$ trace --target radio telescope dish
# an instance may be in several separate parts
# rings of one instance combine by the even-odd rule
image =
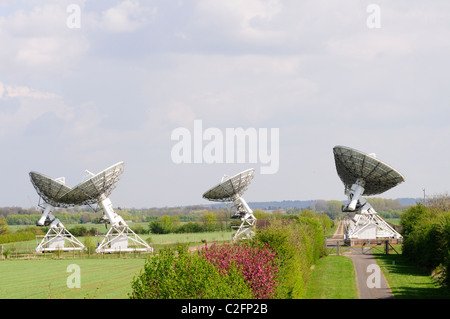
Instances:
[[[233,236],[233,240],[246,239],[251,239],[254,235],[253,229],[256,223],[256,219],[253,214],[253,212],[246,202],[242,197],[243,194],[247,189],[254,176],[254,169],[252,168],[237,174],[231,177],[223,176],[221,183],[213,187],[203,194],[203,198],[213,201],[222,202],[233,202],[236,212],[232,218],[239,218],[241,221],[241,226],[235,227],[237,229]]]
[[[46,203],[38,205],[42,208],[42,216],[37,222],[37,226],[50,226],[46,234],[36,248],[36,252],[52,251],[59,250],[65,251],[74,250],[82,250],[86,247],[66,229],[59,219],[54,216],[52,212],[55,206],[60,206],[67,207],[71,205],[61,205],[60,201],[60,197],[72,189],[64,184],[65,180],[66,179],[62,178],[53,179],[37,172],[31,172],[29,173],[32,184],[41,198]]]
[[[225,178],[221,183],[204,193],[203,197],[211,201],[226,202],[234,201],[234,199],[241,196],[247,189],[250,183],[254,176],[254,169],[249,169],[240,173],[228,178]]]
[[[351,148],[343,146],[335,146],[333,150],[337,172],[345,187],[345,192],[348,197],[347,202],[343,209],[344,212],[355,212],[355,217],[345,224],[346,230],[345,239],[350,240],[365,240],[386,238],[393,239],[401,239],[402,237],[394,228],[381,218],[367,200],[362,197],[362,195],[374,195],[382,193],[396,186],[404,181],[404,177],[397,171],[387,164],[376,158],[374,154],[367,154]]]
[[[36,190],[39,195],[45,202],[57,207],[61,206],[60,199],[63,195],[71,190],[71,188],[65,185],[62,178],[57,179],[53,179],[42,174],[35,172],[31,172],[29,173],[32,184]]]
[[[123,172],[124,166],[122,161],[111,166],[95,175],[89,172],[91,176],[90,178],[76,186],[68,192],[61,196],[60,201],[64,203],[69,203],[73,205],[90,205],[96,203],[100,196],[108,197],[116,187],[119,180]]]
[[[371,154],[367,154],[351,148],[343,146],[337,146],[333,148],[336,167],[339,177],[346,187],[349,188],[359,179],[363,179],[365,183],[364,188],[364,195],[373,195],[380,194],[396,186],[404,181],[404,177],[396,170],[387,164],[376,158]]]

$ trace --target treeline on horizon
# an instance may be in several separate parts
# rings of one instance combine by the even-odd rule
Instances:
[[[234,210],[231,204],[224,207],[206,206],[201,205],[181,207],[145,208],[138,209],[134,208],[115,208],[115,211],[125,220],[129,222],[144,223],[160,220],[162,216],[177,216],[177,222],[183,223],[196,222],[201,222],[209,212],[216,214],[219,220],[224,220],[229,218],[233,214]],[[304,208],[298,207],[279,209],[273,206],[271,210],[259,209],[254,209],[254,214],[257,219],[266,219],[277,218],[279,214],[288,215],[297,215],[304,210],[309,210],[322,213],[327,215],[332,219],[338,219],[348,214],[342,212],[343,202],[336,200],[317,200],[311,202],[309,206]],[[73,208],[59,208],[55,210],[54,215],[64,224],[75,224],[102,223],[101,219],[102,215],[101,210],[96,212],[89,207],[77,207]],[[19,207],[0,207],[0,218],[4,217],[8,225],[35,225],[41,215],[41,211],[34,207],[27,209]],[[384,218],[400,218],[401,214],[408,207],[402,205],[398,200],[379,198],[366,198],[369,202],[380,215]]]

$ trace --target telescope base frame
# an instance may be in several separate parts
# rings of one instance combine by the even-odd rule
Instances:
[[[51,227],[38,245],[35,251],[39,253],[47,252],[62,251],[73,251],[75,250],[80,251],[85,249],[85,246],[63,226],[57,226],[55,227]],[[70,247],[66,247],[66,243],[70,244]]]
[[[130,252],[148,252],[152,253],[154,250],[146,242],[130,229],[128,225],[115,224],[117,225],[112,225],[102,241],[96,249],[96,253],[107,253]],[[133,243],[135,247],[128,247],[129,242]]]

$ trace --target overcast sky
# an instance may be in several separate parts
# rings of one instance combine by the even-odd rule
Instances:
[[[201,198],[204,192],[219,182],[223,174],[232,175],[252,166],[256,169],[255,177],[244,197],[248,201],[331,199],[345,200],[344,188],[336,172],[332,150],[335,145],[345,145],[375,155],[405,175],[406,182],[378,196],[387,198],[422,197],[424,187],[427,194],[449,192],[450,132],[450,3],[446,1],[366,1],[230,0],[144,1],[132,0],[38,1],[0,0],[0,161],[1,165],[0,206],[33,207],[39,202],[27,173],[36,171],[55,178],[65,176],[67,185],[74,186],[82,181],[84,169],[96,173],[119,161],[125,161],[125,172],[110,198],[115,206],[142,208],[211,203]],[[279,170],[273,174],[260,174],[262,163],[176,164],[170,154],[177,141],[171,140],[171,133],[180,126],[193,133],[194,120],[201,120],[203,129],[216,128],[225,133],[227,128],[279,129]]]

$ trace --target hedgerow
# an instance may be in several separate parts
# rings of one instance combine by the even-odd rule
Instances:
[[[31,230],[20,230],[22,231],[17,231],[13,233],[11,233],[0,235],[0,244],[10,243],[13,242],[26,241],[30,240],[35,239],[37,234],[42,234],[42,232],[41,231]]]
[[[295,220],[276,220],[271,222],[269,226],[257,230],[254,239],[236,244],[229,244],[205,246],[196,253],[190,253],[185,249],[164,249],[157,255],[148,258],[143,270],[132,282],[132,292],[129,298],[161,298],[165,299],[180,298],[284,298],[304,298],[311,271],[311,266],[317,262],[319,258],[325,255],[324,234],[325,223],[329,224],[330,220],[299,215]]]
[[[311,266],[317,262],[319,258],[326,254],[324,243],[323,224],[318,219],[300,216],[295,220],[289,222],[285,220],[275,221],[268,227],[258,230],[253,243],[255,245],[270,245],[277,254],[277,261],[279,269],[277,279],[279,280],[275,294],[275,298],[289,299],[294,298],[304,298],[311,271]]]
[[[402,234],[404,237],[402,248],[402,254],[414,263],[438,274],[438,279],[444,286],[450,286],[450,212],[438,210],[418,204],[415,206],[411,207],[402,215],[401,224],[403,228]]]
[[[132,292],[129,297],[133,299],[224,299],[239,298],[248,299],[253,298],[252,290],[245,281],[241,271],[235,264],[230,264],[226,273],[216,267],[201,255],[186,252],[178,254],[172,249],[162,249],[158,255],[147,259],[143,271],[136,277],[132,280]]]

